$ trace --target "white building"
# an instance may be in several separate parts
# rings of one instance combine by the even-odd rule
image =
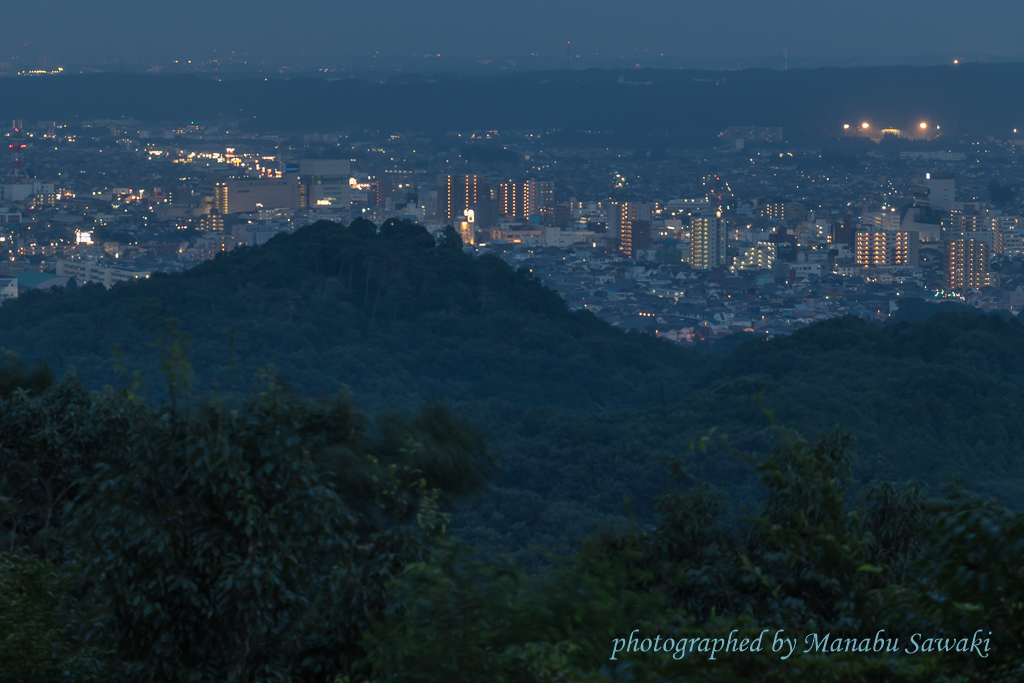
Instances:
[[[136,281],[150,277],[151,272],[142,270],[113,266],[108,266],[84,259],[58,259],[56,266],[56,276],[74,278],[79,283],[101,283],[108,289],[120,282]]]
[[[0,303],[9,300],[18,298],[18,279],[11,277],[7,278],[0,278]]]
[[[320,159],[308,159],[297,162],[301,191],[304,196],[306,207],[322,207],[326,206],[348,208],[352,200],[350,160]],[[289,165],[291,170],[294,165]]]
[[[18,202],[23,201],[32,196],[43,194],[53,195],[55,192],[53,183],[43,183],[36,181],[30,181],[28,182],[13,184],[0,184],[0,201],[7,201]]]

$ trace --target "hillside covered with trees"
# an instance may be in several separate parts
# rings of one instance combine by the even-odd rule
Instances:
[[[446,534],[447,505],[480,489],[491,467],[485,445],[456,417],[436,406],[375,427],[346,399],[309,399],[290,392],[266,374],[253,393],[188,402],[188,364],[167,363],[166,378],[175,399],[156,406],[128,390],[90,393],[73,377],[52,385],[45,376],[5,368],[0,399],[0,485],[2,489],[0,576],[0,681],[283,681],[308,683],[497,681],[537,683],[613,681],[1009,681],[1020,680],[1023,619],[1019,557],[1024,544],[1024,516],[953,489],[931,498],[919,489],[880,481],[851,500],[851,439],[837,431],[806,441],[777,428],[771,453],[756,466],[762,504],[736,515],[726,497],[691,476],[684,457],[674,459],[656,504],[659,522],[648,529],[633,524],[593,535],[574,556],[533,575],[501,557],[483,561]],[[703,438],[688,450],[742,456],[717,438]]]
[[[241,248],[180,274],[158,274],[134,287],[117,287],[108,293],[98,284],[60,293],[31,293],[0,309],[0,346],[13,351],[28,365],[42,359],[62,373],[70,364],[88,385],[98,389],[116,379],[119,367],[143,371],[149,391],[162,391],[153,341],[169,331],[167,319],[188,337],[199,391],[250,381],[259,368],[273,363],[290,385],[306,393],[334,395],[347,384],[362,403],[373,408],[408,408],[426,400],[477,401],[495,397],[520,403],[573,405],[588,408],[648,403],[659,383],[688,386],[694,367],[684,351],[644,335],[626,335],[588,315],[572,314],[559,296],[526,274],[517,273],[495,256],[475,259],[463,253],[457,234],[441,246],[420,226],[395,220],[378,227],[359,219],[347,227],[323,221],[255,248]]]
[[[1015,320],[969,313],[947,313],[878,327],[853,318],[828,321],[769,342],[751,341],[725,356],[684,349],[644,335],[622,333],[586,313],[571,312],[556,294],[494,257],[474,258],[462,252],[454,234],[438,243],[419,226],[394,221],[379,228],[360,220],[347,227],[320,222],[257,248],[242,248],[179,275],[160,275],[139,284],[28,295],[0,309],[0,343],[28,367],[44,360],[59,378],[71,367],[89,389],[130,388],[138,371],[138,393],[157,401],[170,397],[160,369],[187,361],[194,395],[248,392],[261,368],[272,368],[279,380],[305,395],[331,397],[348,386],[352,400],[372,414],[410,414],[426,403],[441,403],[480,433],[499,464],[486,493],[460,501],[449,526],[454,535],[487,553],[508,552],[535,564],[534,544],[567,555],[592,528],[628,523],[629,509],[642,526],[656,523],[654,499],[663,490],[667,459],[678,457],[685,444],[714,427],[755,460],[766,458],[773,444],[772,419],[808,436],[842,428],[857,440],[850,468],[857,487],[879,480],[919,483],[932,492],[958,478],[968,488],[1018,507],[1024,488],[1024,428],[1020,416],[1024,371],[1024,328]],[[688,469],[745,505],[760,501],[753,464],[737,456],[696,452],[686,457]],[[169,342],[178,344],[180,358],[166,355]]]
[[[1022,488],[1024,325],[1002,316],[907,309],[907,320],[879,327],[851,317],[817,324],[785,338],[749,341],[727,355],[687,351],[655,338],[619,332],[586,313],[571,313],[554,292],[495,258],[471,258],[451,231],[438,242],[415,224],[321,223],[218,258],[189,272],[113,287],[30,294],[0,312],[0,526],[0,681],[290,681],[307,683],[499,681],[537,683],[613,681],[1015,681],[1021,678],[1023,516],[1017,509]],[[726,649],[731,639],[748,641],[745,653]]]

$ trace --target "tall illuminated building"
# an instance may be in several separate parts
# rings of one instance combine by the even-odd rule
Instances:
[[[528,181],[520,182],[509,181],[500,184],[499,209],[501,215],[510,218],[528,219],[534,216],[538,216],[540,206],[538,188],[538,183],[532,179]]]
[[[899,266],[918,267],[919,257],[920,234],[915,231],[900,231],[873,230],[856,232],[854,254],[857,265],[865,267],[892,266]]]
[[[691,257],[690,262],[692,269],[707,270],[726,265],[727,233],[726,223],[719,216],[707,218],[703,217],[695,217],[691,219],[690,227],[691,237]]]
[[[488,176],[482,175],[443,175],[438,177],[438,217],[444,222],[450,222],[467,215],[466,211],[474,211],[477,217],[477,223],[483,223],[480,219],[487,217],[487,210],[490,205],[490,180]]]
[[[612,245],[617,247],[627,258],[635,258],[637,251],[650,248],[651,240],[651,226],[652,206],[648,203],[626,202],[612,201],[608,214],[608,230]]]
[[[946,281],[948,288],[953,291],[969,288],[979,289],[983,287],[992,285],[992,277],[989,269],[990,249],[987,243],[968,238],[962,238],[951,241],[947,246]]]

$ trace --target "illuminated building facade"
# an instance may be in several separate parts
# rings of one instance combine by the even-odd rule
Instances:
[[[974,231],[983,231],[998,230],[1000,226],[1000,217],[996,216],[980,215],[968,215],[961,211],[950,211],[950,229],[953,234]]]
[[[887,210],[883,206],[883,210],[879,212],[867,212],[862,215],[860,221],[865,228],[874,231],[898,231],[901,225],[901,212],[891,208]]]
[[[690,263],[693,269],[706,270],[725,265],[726,261],[727,237],[727,230],[725,222],[719,217],[696,217],[691,219],[690,225],[691,241],[691,254]]]
[[[950,290],[955,291],[971,288],[978,289],[992,285],[992,277],[989,269],[990,249],[986,243],[968,238],[952,240],[947,246],[947,285]]]
[[[469,217],[461,217],[455,220],[453,226],[459,234],[464,245],[472,245],[476,244],[475,233],[475,224],[473,220],[475,213],[472,209],[467,211]]]
[[[214,190],[214,207],[216,212],[220,214],[256,212],[259,208],[300,208],[300,187],[297,175],[287,174],[283,178],[265,179],[255,179],[249,178],[224,180],[216,183]]]
[[[912,231],[861,231],[856,233],[854,253],[856,265],[864,267],[897,266],[917,267],[919,262],[918,256],[920,241],[919,233]]]
[[[805,217],[806,211],[803,207],[795,203],[775,200],[767,200],[758,210],[760,217],[770,220],[801,220]]]
[[[347,208],[351,205],[350,160],[306,159],[298,162],[300,190],[300,207],[326,206]],[[289,208],[287,207],[270,207],[264,203],[265,208]]]
[[[505,217],[527,219],[539,215],[540,200],[537,181],[530,180],[523,182],[505,182],[500,184],[499,210],[501,215]]]
[[[139,270],[132,268],[103,265],[86,259],[58,259],[56,265],[56,276],[73,278],[79,283],[101,283],[108,289],[121,282],[129,282],[149,278],[152,272],[148,270]]]
[[[372,184],[370,202],[373,207],[385,207],[388,199],[397,202],[405,201],[406,195],[412,192],[412,184],[404,174],[389,174],[376,179]]]
[[[995,253],[1010,257],[1015,257],[1024,253],[1024,230],[1019,229],[1015,224],[1010,224],[1007,219],[1005,222],[995,234]],[[1016,222],[1016,218],[1011,220]]]
[[[758,242],[754,245],[744,248],[734,264],[735,270],[771,270],[776,258],[776,245],[768,242]]]
[[[546,207],[553,206],[555,202],[554,197],[554,182],[550,181],[537,181],[538,210]]]
[[[553,204],[541,207],[542,224],[549,226],[563,228],[567,226],[571,219],[572,215],[570,207],[568,203]]]
[[[466,211],[474,211],[477,217],[477,224],[489,223],[485,220],[490,201],[490,180],[488,176],[480,175],[443,175],[438,177],[438,217],[444,222],[451,222],[467,215]],[[484,224],[485,229],[493,226]]]
[[[613,201],[610,205],[608,216],[608,230],[611,241],[618,244],[619,250],[628,258],[635,258],[637,250],[650,248],[651,240],[651,226],[652,206],[648,203],[626,202]]]

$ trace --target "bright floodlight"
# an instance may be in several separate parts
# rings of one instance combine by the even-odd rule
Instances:
[[[922,130],[927,129],[927,123],[923,122],[919,125]]]
[[[861,124],[862,129],[868,129],[869,127],[869,123],[865,122]]]
[[[843,128],[845,129],[849,129],[850,127],[850,125],[848,124],[844,124]],[[1014,132],[1016,132],[1015,130]]]

